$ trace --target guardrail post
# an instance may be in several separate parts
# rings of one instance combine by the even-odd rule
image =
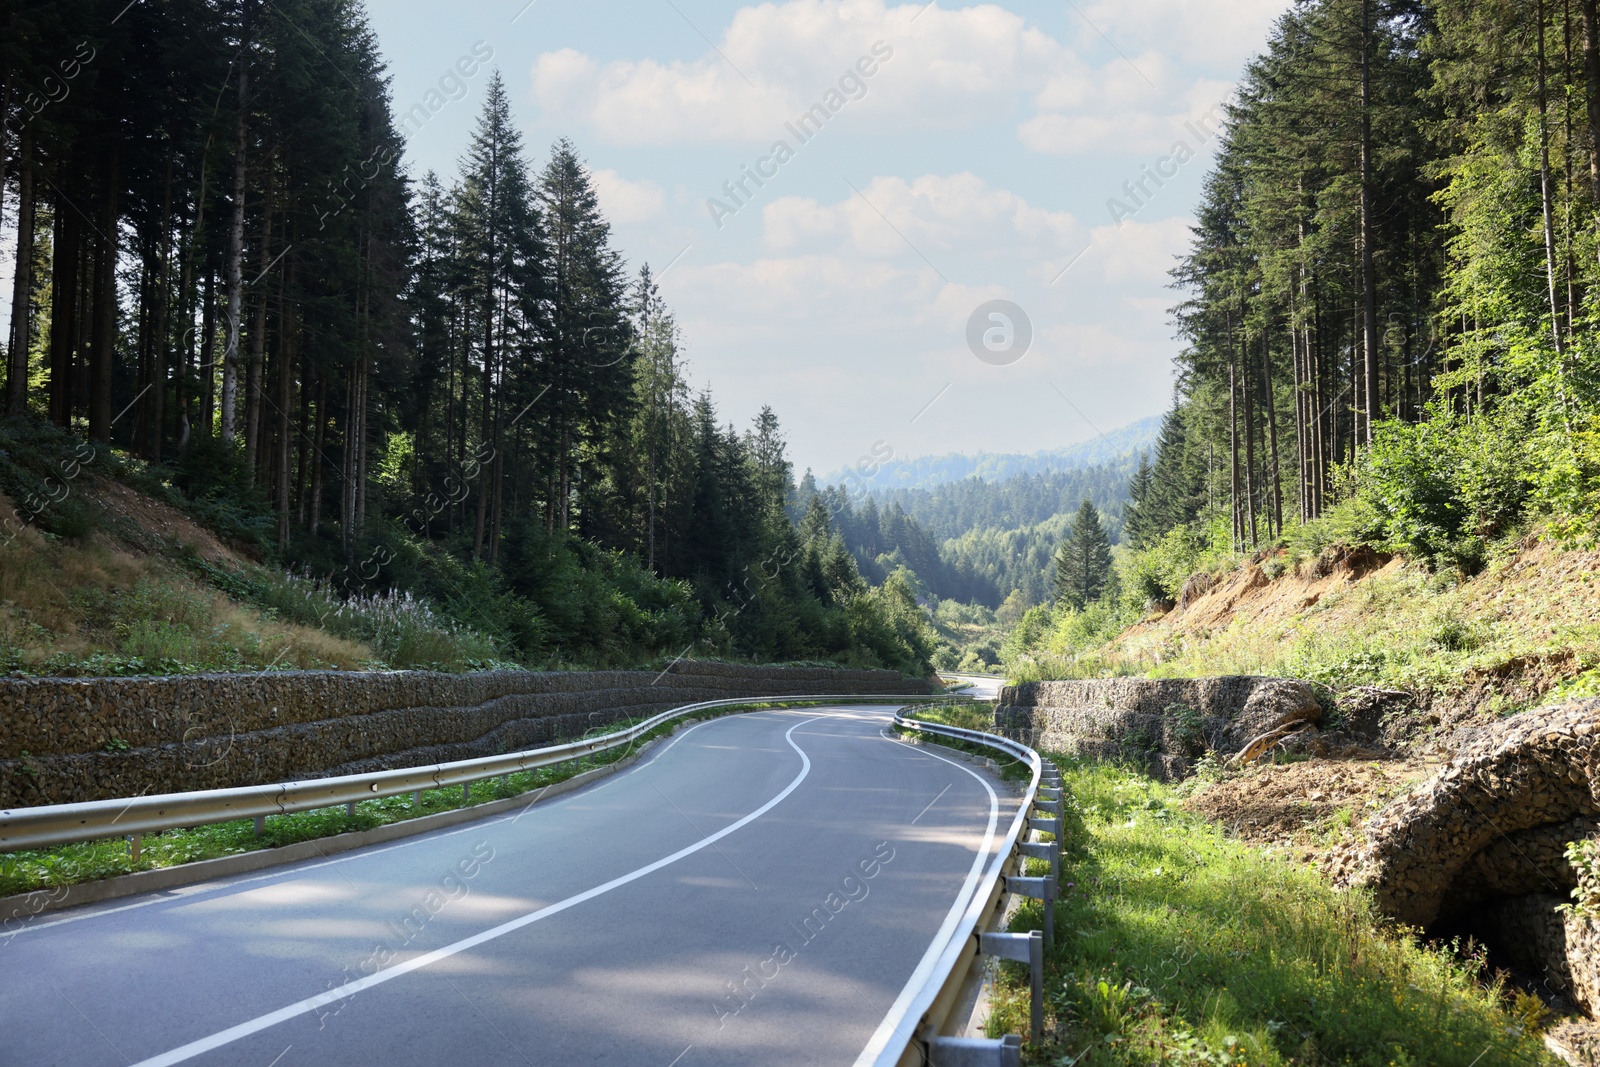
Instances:
[[[1043,842],[1024,842],[1019,844],[1019,850],[1024,857],[1048,861],[1050,868],[1050,877],[1052,881],[1059,882],[1060,868],[1060,850],[1055,844]]]
[[[1056,895],[1056,880],[1051,877],[1038,877],[1008,876],[1005,879],[1005,891],[1041,900],[1044,916],[1044,946],[1046,950],[1053,949],[1053,905]]]
[[[928,1062],[931,1067],[1021,1067],[1021,1037],[1013,1034],[999,1039],[952,1037],[935,1037],[927,1042]]]
[[[416,809],[421,807],[421,789],[414,791],[412,795],[412,807]]]
[[[1031,931],[1025,934],[1013,933],[983,933],[979,935],[979,954],[1029,963],[1032,995],[1030,1008],[1032,1041],[1037,1044],[1042,1041],[1043,1027],[1043,969],[1044,947],[1041,931]]]
[[[350,801],[345,804],[347,818],[353,818],[356,813],[356,801]]]
[[[265,815],[254,817],[254,832],[257,836],[263,834],[265,830]]]
[[[131,862],[136,863],[139,861],[141,855],[142,841],[142,835],[137,833],[128,836],[128,841],[129,853]]]
[[[463,803],[469,802],[470,796],[470,782],[462,782],[462,799]]]

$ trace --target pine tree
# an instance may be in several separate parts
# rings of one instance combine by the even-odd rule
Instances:
[[[1098,598],[1104,590],[1111,571],[1111,556],[1110,545],[1102,526],[1098,512],[1090,500],[1084,499],[1075,515],[1069,533],[1057,553],[1055,570],[1054,595],[1057,602],[1079,610]]]
[[[548,388],[540,401],[548,430],[543,459],[549,472],[549,521],[566,530],[572,526],[571,511],[585,471],[592,470],[618,443],[611,432],[628,413],[633,397],[632,364],[627,358],[632,342],[620,254],[610,247],[610,227],[601,213],[590,175],[571,143],[562,139],[553,147],[551,157],[538,179],[538,192],[549,244],[547,272],[550,314],[541,357],[542,380]]]
[[[1138,468],[1129,483],[1128,502],[1124,517],[1123,532],[1123,541],[1134,549],[1146,548],[1155,538],[1152,501],[1153,472],[1147,454],[1141,454]]]
[[[479,384],[475,453],[479,470],[472,554],[492,561],[497,557],[505,494],[506,425],[518,412],[507,410],[513,402],[534,403],[532,358],[537,338],[537,313],[545,255],[520,135],[512,121],[508,96],[498,70],[491,74],[477,126],[462,163],[463,179],[457,195],[456,220],[462,287],[464,342],[476,359]],[[543,421],[536,415],[522,432],[526,433]],[[551,530],[555,516],[547,513],[545,526]],[[565,530],[565,509],[559,512]]]

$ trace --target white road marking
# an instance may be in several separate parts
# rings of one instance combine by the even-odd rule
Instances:
[[[812,762],[791,736],[800,726],[829,717],[824,715],[798,722],[785,733],[785,739],[802,759],[801,771],[785,788],[759,808],[721,830],[656,861],[590,889],[461,940],[318,995],[300,1001],[138,1063],[132,1067],[170,1067],[276,1025],[490,941],[595,898],[670,865],[747,826],[786,799],[808,777]],[[992,813],[989,833],[992,838],[995,817]],[[948,937],[941,929],[940,943]]]
[[[95,908],[53,919],[32,922],[0,938],[0,946],[23,934],[163,903],[190,900],[204,895],[273,879],[300,875],[306,872],[482,829],[500,822],[516,822],[528,808],[515,814],[507,813],[472,821],[457,829],[428,831],[379,847],[369,846],[351,850],[314,862],[295,861],[264,873],[243,877],[221,876],[217,881],[153,891],[143,899],[113,907]],[[661,750],[650,755],[649,762],[654,762],[694,730],[732,716],[718,716],[698,723],[680,732]],[[610,776],[584,789],[599,789],[615,780],[617,776]],[[573,794],[558,795],[558,801]],[[779,712],[791,709],[773,709]]]
[[[873,1064],[895,1028],[893,1021],[901,1016],[930,979],[931,972],[946,948],[971,900],[993,845],[999,813],[998,797],[985,778],[963,764],[923,749],[919,754],[940,760],[969,774],[981,784],[989,796],[991,806],[983,846],[978,852],[961,890],[932,942],[888,1012],[855,1062],[855,1067]]]

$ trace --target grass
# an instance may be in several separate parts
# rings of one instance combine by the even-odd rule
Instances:
[[[276,669],[359,669],[378,658],[368,645],[242,605],[195,581],[169,561],[158,556],[137,555],[104,539],[66,540],[29,531],[0,545],[0,671],[34,675],[135,675]]]
[[[1413,931],[1388,927],[1363,895],[1337,892],[1315,871],[1267,856],[1180,809],[1172,789],[1127,768],[1058,758],[1069,803],[1054,951],[1046,962],[1046,1041],[1025,1047],[1025,1063],[1093,1067],[1145,1067],[1152,1064],[1326,1065],[1459,1067],[1556,1063],[1537,1036],[1544,1006],[1528,994],[1509,994],[1499,976],[1483,974],[1482,954],[1473,945],[1425,945]],[[1028,1032],[1028,984],[1022,969],[1007,964],[1000,973],[989,1026],[992,1033]],[[1013,929],[1039,928],[1039,904],[1029,901],[1017,912]]]
[[[907,708],[903,714],[921,721],[992,733],[994,705],[983,703],[960,703],[931,705]],[[985,746],[896,727],[895,732],[902,737],[911,738],[995,761],[1002,779],[1008,781],[1026,781],[1032,772],[1024,763]]]
[[[1301,678],[1342,690],[1363,685],[1419,693],[1462,694],[1492,679],[1486,706],[1505,715],[1543,701],[1600,694],[1600,617],[1593,612],[1594,592],[1600,585],[1600,555],[1530,542],[1505,547],[1481,575],[1466,580],[1410,564],[1325,591],[1311,606],[1302,606],[1311,579],[1289,574],[1241,599],[1231,618],[1212,625],[1176,612],[1122,634],[1121,619],[1106,627],[1084,626],[1084,616],[1065,612],[1041,621],[1041,633],[1007,666],[1009,682],[1108,676],[1188,677],[1254,674]]]
[[[245,819],[143,836],[140,859],[133,861],[127,841],[120,838],[74,843],[48,849],[0,853],[0,896],[34,891],[286,845],[361,830],[517,796],[552,785],[627,757],[638,746],[627,746],[545,767],[473,783],[468,800],[463,800],[459,785],[421,791],[421,806],[413,807],[409,795],[358,801],[353,817],[341,806],[267,817],[263,834],[255,835],[253,819]],[[695,713],[700,720],[743,712],[795,706],[784,702],[753,702]],[[673,731],[681,722],[667,722],[637,740],[639,746]],[[612,733],[645,720],[641,717],[607,724],[602,730]]]

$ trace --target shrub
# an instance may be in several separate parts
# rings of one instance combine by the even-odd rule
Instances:
[[[1147,549],[1127,554],[1119,560],[1120,579],[1130,609],[1143,612],[1150,602],[1174,601],[1191,575],[1232,557],[1224,539],[1222,549],[1218,548],[1214,530],[1195,524],[1184,524],[1173,528]]]
[[[1475,574],[1485,565],[1490,542],[1512,530],[1522,518],[1539,465],[1540,447],[1525,419],[1515,408],[1469,421],[1441,414],[1424,423],[1386,422],[1376,427],[1373,444],[1363,453],[1355,474],[1356,495],[1377,519],[1386,547],[1425,560],[1437,568],[1452,567],[1464,574]]]

